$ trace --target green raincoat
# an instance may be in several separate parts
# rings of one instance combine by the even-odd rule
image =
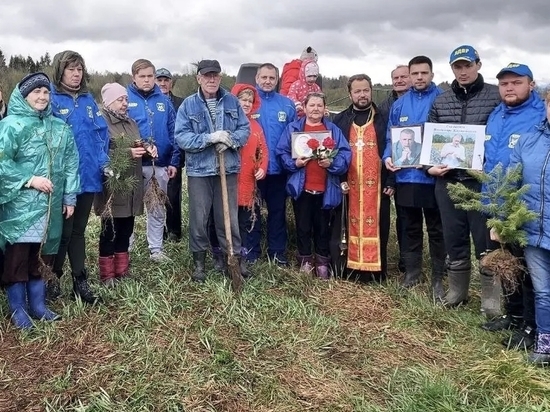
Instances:
[[[76,196],[80,191],[78,172],[79,158],[71,129],[61,120],[53,117],[50,104],[42,113],[31,108],[16,86],[10,98],[8,116],[0,122],[0,248],[4,251],[6,243],[14,243],[41,221],[46,221],[46,229],[43,241],[42,255],[56,254],[60,243],[63,223],[62,205],[76,205]],[[47,194],[25,186],[33,176],[47,177],[53,182],[53,193]]]

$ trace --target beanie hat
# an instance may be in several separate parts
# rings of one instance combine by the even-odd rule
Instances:
[[[310,46],[309,46],[303,50],[301,56],[300,55],[300,60],[311,59],[315,61],[319,60],[318,59],[318,56],[316,51]]]
[[[318,76],[319,74],[319,68],[318,64],[314,61],[312,61],[306,64],[304,72],[306,77],[311,76]]]
[[[32,73],[25,76],[20,82],[18,87],[23,98],[26,98],[34,89],[38,88],[45,87],[49,89],[50,85],[50,81],[48,77],[45,73],[41,72],[35,72],[37,73]]]
[[[107,107],[115,101],[122,96],[127,96],[127,90],[123,86],[118,83],[107,83],[102,87],[101,92],[102,99],[104,107]]]

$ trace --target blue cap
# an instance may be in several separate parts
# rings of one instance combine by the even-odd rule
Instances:
[[[449,64],[453,65],[452,64],[458,61],[462,60],[470,62],[474,62],[479,59],[479,55],[475,48],[471,46],[467,45],[463,45],[456,48],[450,55],[450,59]]]
[[[503,75],[506,73],[513,73],[519,76],[527,76],[532,79],[533,79],[533,74],[529,67],[526,65],[512,62],[502,69],[499,72],[496,76],[498,80]]]
[[[165,77],[169,79],[172,79],[172,75],[170,71],[165,68],[161,68],[157,70],[156,69],[155,78]]]

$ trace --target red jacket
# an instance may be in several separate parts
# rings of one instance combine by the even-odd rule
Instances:
[[[295,59],[291,61],[284,64],[283,69],[281,76],[280,83],[280,88],[279,93],[287,97],[291,86],[295,81],[299,79],[302,60],[298,59]]]
[[[255,173],[260,168],[267,172],[269,156],[264,134],[260,125],[255,119],[255,115],[260,107],[261,101],[257,90],[252,86],[248,84],[235,84],[231,91],[232,94],[236,96],[244,89],[251,89],[254,93],[254,102],[251,110],[247,117],[249,118],[251,133],[246,144],[240,149],[241,159],[241,170],[238,176],[238,206],[253,207],[254,195],[256,184]]]

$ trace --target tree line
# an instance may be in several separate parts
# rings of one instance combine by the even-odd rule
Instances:
[[[50,76],[53,74],[52,59],[48,51],[36,60],[30,56],[12,55],[8,60],[0,48],[0,89],[3,93],[4,98],[7,102],[11,92],[22,77],[31,72],[43,71]],[[337,78],[323,77],[322,81],[323,91],[326,96],[329,109],[334,110],[344,109],[349,103],[347,87],[348,76],[342,75]],[[90,91],[97,101],[100,102],[100,92],[103,85],[109,82],[117,82],[123,85],[131,83],[131,73],[107,72],[91,72],[88,84]],[[195,75],[192,69],[193,62],[181,74],[174,71],[174,94],[182,97],[186,97],[196,92],[197,86]],[[373,101],[378,104],[388,96],[392,88],[391,84],[379,84],[373,84]],[[232,76],[222,73],[222,87],[229,89],[235,84],[236,76]],[[444,89],[450,88],[449,82],[443,82],[438,85]],[[541,94],[545,91],[539,88]]]

